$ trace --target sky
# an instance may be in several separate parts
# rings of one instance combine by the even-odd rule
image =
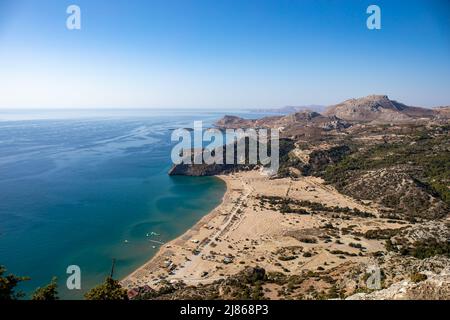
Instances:
[[[388,1],[370,0],[113,0],[0,0],[0,108],[251,108],[293,106],[314,104],[329,105],[348,99],[374,94],[387,94],[390,98],[410,105],[431,107],[450,104],[450,2],[434,0]],[[81,9],[81,30],[66,29],[67,7],[76,3]],[[381,30],[368,30],[366,7],[376,3],[381,9]]]

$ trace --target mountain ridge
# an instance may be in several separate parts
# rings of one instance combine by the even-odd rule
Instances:
[[[323,114],[327,116],[335,116],[343,120],[349,121],[364,122],[395,123],[398,122],[412,122],[422,118],[433,118],[438,113],[434,110],[425,108],[409,106],[394,100],[389,99],[388,95],[370,95],[365,97],[349,99],[337,104],[328,107]]]

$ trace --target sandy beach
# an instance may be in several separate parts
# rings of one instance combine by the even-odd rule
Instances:
[[[163,245],[152,259],[121,281],[124,287],[130,289],[143,286],[157,287],[163,279],[171,282],[182,281],[188,285],[205,284],[237,273],[247,266],[260,266],[271,272],[294,273],[308,270],[327,269],[350,263],[369,263],[371,253],[384,250],[384,243],[379,240],[360,239],[351,234],[372,229],[405,227],[404,225],[378,217],[378,208],[369,202],[355,200],[339,193],[333,187],[324,184],[320,178],[311,177],[271,179],[259,171],[248,171],[218,177],[226,182],[227,189],[221,204],[181,236]],[[327,207],[334,207],[355,209],[375,215],[370,219],[356,216],[350,218],[339,213],[319,212],[312,214],[282,213],[277,208],[262,204],[261,197],[287,197],[295,200],[321,204]],[[336,226],[340,230],[353,230],[338,236],[339,241],[329,241],[329,234],[336,236]]]

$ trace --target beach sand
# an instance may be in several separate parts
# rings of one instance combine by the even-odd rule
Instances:
[[[357,201],[340,193],[317,177],[303,177],[296,179],[271,179],[259,171],[248,171],[218,177],[226,182],[227,189],[221,204],[181,236],[162,246],[159,251],[152,259],[121,281],[122,286],[129,289],[143,286],[158,287],[162,280],[173,282],[182,281],[189,285],[212,282],[237,273],[247,266],[260,266],[267,270],[294,274],[303,270],[315,270],[319,267],[326,269],[350,262],[368,262],[370,253],[384,250],[384,243],[378,240],[356,239],[351,233],[338,235],[339,241],[327,241],[328,232],[327,225],[331,224],[341,230],[348,228],[358,232],[364,232],[370,229],[385,228],[399,228],[405,226],[379,218],[350,217],[331,213],[318,213],[302,215],[293,213],[282,213],[274,208],[261,205],[259,196],[277,196],[320,203],[329,207],[335,206],[361,210],[378,216],[378,208],[369,202]],[[306,243],[303,238],[314,238],[316,243]],[[295,259],[280,259],[280,256],[295,256]],[[335,254],[337,250],[348,253],[344,256]],[[364,249],[353,247],[354,242],[360,244]]]

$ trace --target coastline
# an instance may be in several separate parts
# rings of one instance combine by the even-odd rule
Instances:
[[[219,215],[226,206],[231,204],[233,190],[230,185],[230,177],[226,175],[217,175],[215,177],[225,182],[226,186],[226,190],[219,205],[205,215],[196,223],[187,230],[181,235],[173,239],[161,246],[155,255],[151,257],[148,261],[122,279],[120,282],[122,286],[128,289],[132,289],[138,285],[142,285],[149,284],[142,282],[141,277],[146,275],[151,274],[161,268],[161,263],[166,259],[172,256],[177,247],[182,247],[196,242],[190,242],[200,229],[210,221]]]

